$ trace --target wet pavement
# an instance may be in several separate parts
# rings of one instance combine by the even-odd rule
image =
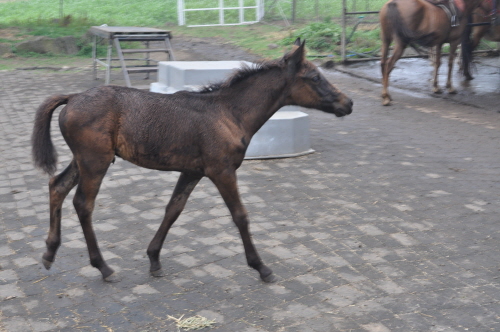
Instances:
[[[458,71],[458,66],[455,62],[453,73],[453,85],[457,91],[457,94],[447,94],[445,87],[447,78],[448,64],[448,59],[445,55],[442,60],[439,72],[438,80],[440,88],[444,91],[441,95],[432,94],[433,72],[433,65],[429,59],[417,58],[408,58],[399,60],[390,76],[389,93],[395,89],[402,89],[406,91],[423,93],[433,97],[446,98],[460,103],[464,103],[481,107],[487,109],[495,109],[500,110],[498,103],[498,97],[500,94],[500,56],[492,57],[476,56],[475,59],[473,73],[474,79],[470,81],[465,81]],[[377,82],[381,82],[380,61],[370,61],[366,62],[353,63],[346,66],[339,66],[338,69],[344,72],[348,73]]]
[[[311,109],[311,143],[316,152],[299,158],[245,161],[238,172],[241,194],[250,216],[253,238],[262,257],[280,279],[276,284],[261,283],[256,272],[246,266],[241,240],[215,187],[204,178],[194,191],[184,211],[168,235],[161,257],[167,275],[161,278],[149,277],[146,249],[157,228],[178,174],[141,169],[119,159],[110,167],[97,200],[94,225],[104,257],[122,279],[116,283],[103,283],[98,271],[90,266],[84,238],[69,195],[63,208],[63,242],[51,271],[44,270],[41,261],[48,224],[48,178],[33,168],[30,155],[30,139],[34,111],[47,95],[77,92],[94,85],[89,71],[60,73],[36,71],[0,71],[0,141],[1,145],[0,196],[0,331],[178,331],[174,321],[167,318],[199,315],[215,320],[214,331],[270,332],[287,331],[361,331],[376,332],[399,331],[500,331],[500,229],[498,217],[500,210],[499,156],[500,118],[497,109],[477,102],[499,97],[495,92],[482,94],[475,102],[455,102],[453,98],[433,98],[422,89],[393,89],[394,106],[380,107],[380,86],[372,81],[333,71],[326,75],[354,100],[354,113],[343,120]],[[60,155],[60,171],[71,158],[54,118],[52,138]],[[424,77],[412,82],[416,86],[425,86]],[[370,72],[368,65],[354,74]]]

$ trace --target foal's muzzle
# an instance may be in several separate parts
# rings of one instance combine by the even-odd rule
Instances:
[[[353,103],[351,99],[347,97],[343,97],[341,100],[333,103],[331,111],[329,111],[329,113],[333,113],[338,117],[342,117],[348,115],[352,113]]]
[[[341,108],[341,110],[340,115],[337,114],[337,116],[342,116],[348,115],[352,113],[353,103],[352,99],[346,97],[346,99],[345,106]]]

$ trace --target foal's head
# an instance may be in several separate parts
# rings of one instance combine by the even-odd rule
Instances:
[[[339,117],[351,114],[353,101],[335,87],[325,78],[314,64],[305,59],[305,42],[301,43],[299,38],[294,43],[294,49],[284,56],[282,60],[285,63],[286,69],[293,79],[291,91],[286,104],[297,105],[320,110],[325,112],[332,113]]]

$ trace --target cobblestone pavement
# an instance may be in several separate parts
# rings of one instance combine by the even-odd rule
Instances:
[[[185,210],[168,235],[161,257],[167,276],[160,278],[149,277],[146,249],[157,228],[178,174],[148,170],[118,160],[109,170],[97,200],[94,225],[105,260],[120,274],[121,282],[103,283],[98,271],[91,267],[81,230],[69,196],[63,209],[63,243],[51,271],[46,271],[40,263],[49,222],[47,177],[33,168],[30,155],[30,139],[34,111],[47,95],[82,91],[92,85],[89,72],[54,73],[35,71],[0,71],[0,156],[0,331],[178,331],[174,321],[167,318],[199,315],[216,320],[214,331],[270,332],[345,331],[383,332],[392,331],[500,331],[499,164],[500,115],[498,111],[402,91],[394,91],[395,105],[381,108],[378,85],[333,71],[326,75],[355,100],[354,113],[343,120],[311,109],[311,140],[315,153],[300,158],[245,161],[238,174],[242,196],[249,213],[254,240],[263,259],[281,279],[275,284],[261,283],[256,272],[246,266],[241,240],[215,187],[204,179],[194,191]],[[60,157],[60,169],[70,161],[70,154],[59,133],[55,116],[52,136]]]

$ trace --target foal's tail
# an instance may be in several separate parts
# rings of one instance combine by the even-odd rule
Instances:
[[[419,35],[414,31],[410,29],[403,19],[395,1],[391,1],[393,2],[388,3],[387,12],[387,20],[392,26],[395,32],[404,44],[417,44],[425,47],[429,47],[433,46],[433,42],[435,38],[435,34],[431,33],[423,35]]]
[[[41,104],[36,112],[33,131],[31,141],[32,139],[32,155],[35,166],[41,169],[50,175],[51,175],[56,171],[57,155],[52,142],[50,134],[51,118],[56,108],[63,104],[67,104],[71,96],[72,95],[59,95],[57,96],[53,96],[48,98]]]

